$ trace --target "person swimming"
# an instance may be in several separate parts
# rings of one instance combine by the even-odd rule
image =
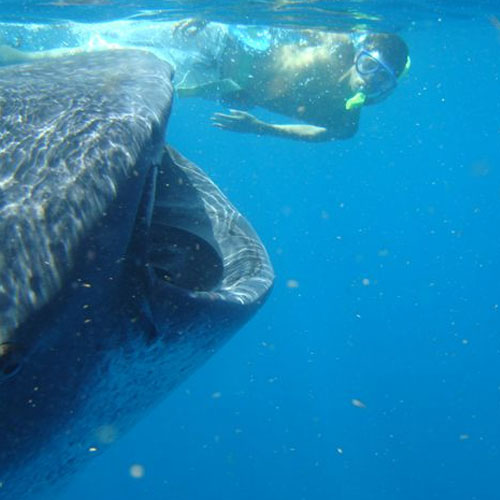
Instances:
[[[397,86],[399,78],[408,70],[410,63],[407,46],[399,36],[392,34],[338,34],[303,32],[293,40],[287,40],[282,36],[275,36],[267,49],[261,51],[247,48],[239,38],[230,39],[227,49],[222,55],[222,77],[234,81],[238,89],[223,96],[225,101],[235,108],[240,103],[247,109],[258,106],[305,123],[301,124],[273,124],[260,120],[245,110],[231,109],[228,114],[216,112],[212,118],[214,126],[231,131],[269,135],[309,141],[320,141],[351,138],[357,131],[362,107],[380,102],[389,96]]]

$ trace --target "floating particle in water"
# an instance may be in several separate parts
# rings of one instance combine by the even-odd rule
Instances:
[[[135,479],[139,479],[144,477],[145,473],[145,469],[143,465],[138,464],[134,464],[130,466],[129,471],[130,476]]]
[[[367,278],[363,278],[362,280],[362,284],[365,286],[369,286],[370,284],[370,280]]]
[[[221,398],[222,395],[221,392],[217,391],[213,393],[212,392],[212,396],[211,394],[212,399],[217,399]]]
[[[354,398],[352,399],[351,400],[351,404],[356,407],[359,408],[366,408],[366,406],[361,400]]]
[[[286,285],[288,288],[293,289],[299,288],[299,283],[298,281],[293,279],[289,279],[288,281],[287,279]]]

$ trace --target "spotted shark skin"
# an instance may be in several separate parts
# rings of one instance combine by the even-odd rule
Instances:
[[[211,355],[260,308],[272,288],[273,272],[266,250],[250,225],[202,170],[163,142],[173,94],[170,66],[144,51],[117,50],[77,55],[0,69],[0,356],[0,495],[3,500],[30,498],[35,492],[62,484],[91,457],[107,447]]]

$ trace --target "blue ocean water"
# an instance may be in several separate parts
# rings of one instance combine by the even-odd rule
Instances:
[[[195,500],[229,499],[350,500],[418,500],[425,499],[498,500],[500,457],[500,237],[500,117],[500,31],[494,10],[470,16],[428,16],[418,10],[399,30],[411,49],[412,72],[388,100],[364,110],[359,133],[350,141],[310,144],[224,132],[210,127],[210,114],[224,109],[221,105],[201,100],[176,101],[167,140],[203,167],[252,223],[268,248],[277,276],[275,290],[262,311],[217,354],[124,437],[71,481],[57,500],[104,499]],[[260,118],[281,119],[262,110],[255,111]],[[132,466],[142,466],[135,479]],[[469,15],[475,8],[464,4]]]

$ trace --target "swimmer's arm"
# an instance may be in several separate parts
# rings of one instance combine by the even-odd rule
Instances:
[[[230,114],[216,113],[212,116],[212,121],[214,126],[220,128],[245,133],[252,133],[260,135],[268,135],[298,140],[314,142],[326,141],[337,138],[326,128],[312,125],[298,124],[288,124],[283,125],[267,123],[258,119],[250,113],[242,111],[231,109]]]
[[[317,142],[329,140],[333,138],[326,128],[311,125],[299,124],[273,124],[261,121],[260,122],[257,134],[274,136],[298,140]]]

